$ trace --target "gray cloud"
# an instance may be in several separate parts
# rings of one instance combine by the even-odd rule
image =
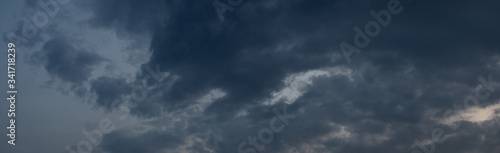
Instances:
[[[49,74],[63,81],[77,84],[81,84],[83,82],[88,80],[91,74],[92,69],[101,62],[103,62],[105,59],[101,57],[97,54],[93,52],[80,49],[76,48],[68,41],[61,38],[56,38],[48,41],[43,46],[42,50],[32,55],[32,60],[36,63],[42,64]]]
[[[116,78],[112,78],[104,76],[96,79],[97,80],[92,80],[91,85],[91,89],[89,90],[96,94],[97,98],[95,102],[96,105],[99,106],[105,107],[107,110],[111,110],[114,106],[118,106],[118,104],[122,103],[124,99],[122,99],[122,97],[130,94],[131,92],[131,88],[128,83],[124,79]]]
[[[437,109],[441,114],[455,103],[460,102],[479,83],[475,77],[489,73],[498,76],[498,66],[487,67],[497,62],[498,37],[490,34],[499,23],[487,20],[498,16],[489,9],[477,9],[495,5],[465,2],[419,2],[405,3],[405,12],[392,18],[392,22],[361,54],[354,56],[353,64],[345,65],[342,58],[330,63],[340,41],[352,40],[353,35],[352,27],[359,26],[372,19],[368,10],[386,7],[371,1],[361,2],[362,5],[341,1],[327,1],[313,2],[301,1],[285,2],[277,1],[273,8],[265,7],[266,1],[246,2],[232,12],[226,12],[226,20],[221,23],[216,18],[211,3],[205,2],[190,3],[182,1],[167,2],[165,13],[171,15],[164,28],[155,30],[151,46],[152,55],[149,65],[159,64],[163,70],[178,75],[182,78],[173,85],[171,90],[157,90],[163,94],[160,99],[140,104],[137,114],[154,112],[157,103],[174,113],[196,104],[191,100],[217,87],[229,93],[211,104],[204,110],[205,117],[185,116],[181,118],[189,123],[201,120],[207,123],[202,125],[188,125],[188,129],[200,126],[215,130],[223,145],[211,145],[218,152],[231,152],[250,134],[265,126],[266,121],[271,119],[270,110],[273,106],[260,106],[261,101],[271,97],[271,92],[283,87],[282,81],[287,75],[323,67],[334,67],[342,65],[353,70],[354,81],[345,76],[316,79],[312,88],[290,107],[290,112],[301,112],[290,128],[277,135],[271,144],[267,144],[265,152],[287,152],[287,146],[292,146],[300,152],[329,152],[334,149],[343,152],[410,152],[415,138],[425,139],[433,128],[446,126],[430,119],[429,109]],[[439,151],[483,152],[478,148],[491,151],[498,149],[486,143],[466,144],[469,137],[478,140],[476,134],[458,131],[457,135],[444,145],[438,144]],[[340,133],[342,125],[351,136],[343,138],[327,137],[330,133]],[[244,123],[236,120],[246,121],[246,128],[227,128],[220,125]],[[232,118],[241,110],[247,111],[249,115],[236,119]],[[478,18],[468,17],[462,8],[482,16]],[[497,103],[499,97],[495,95],[482,105]],[[475,22],[490,22],[477,30],[470,30],[478,27]],[[125,26],[139,20],[124,20],[119,18]],[[465,145],[463,149],[454,149],[450,143]],[[189,135],[195,136],[203,131],[187,130]],[[498,137],[488,137],[492,139],[479,142],[498,141]],[[341,9],[340,6],[351,6],[349,10]],[[302,100],[315,97],[316,101]],[[109,22],[115,18],[106,19],[98,19]],[[324,147],[315,148],[316,144]],[[465,125],[464,130],[470,129]]]
[[[500,140],[497,117],[481,123],[464,122],[459,130],[451,130],[449,126],[437,121],[446,110],[461,102],[479,83],[476,76],[492,74],[494,81],[500,80],[498,35],[500,22],[496,20],[500,14],[494,6],[498,6],[498,2],[444,1],[434,2],[418,1],[401,1],[405,11],[398,15],[393,15],[390,25],[382,30],[360,54],[353,54],[350,65],[343,58],[338,44],[343,41],[351,43],[355,34],[352,27],[361,26],[373,19],[368,11],[386,8],[386,2],[368,1],[351,2],[346,0],[330,1],[246,1],[230,12],[226,12],[224,22],[219,21],[211,1],[151,1],[146,2],[130,1],[89,1],[78,4],[94,13],[89,22],[94,28],[112,29],[127,39],[147,35],[152,37],[149,50],[152,55],[146,66],[159,66],[162,72],[167,72],[172,75],[159,82],[158,88],[148,90],[148,97],[130,112],[141,119],[148,118],[142,124],[148,127],[144,132],[134,133],[136,128],[124,128],[105,136],[101,149],[108,152],[159,152],[164,150],[194,152],[236,152],[239,144],[265,127],[274,116],[272,108],[281,108],[283,101],[265,106],[264,101],[273,97],[273,92],[287,87],[283,80],[290,75],[317,69],[339,68],[351,70],[346,74],[336,74],[331,72],[329,77],[315,77],[302,95],[288,107],[288,112],[298,115],[283,131],[276,134],[263,152],[410,152],[415,139],[429,139],[433,128],[441,128],[450,136],[445,143],[436,145],[439,152],[499,152],[497,145]],[[124,101],[133,86],[150,74],[144,70],[137,74],[135,82],[127,82],[124,78],[110,77],[101,77],[95,80],[89,80],[90,70],[104,59],[94,57],[95,53],[78,50],[64,41],[56,39],[45,44],[45,52],[34,56],[42,61],[48,72],[66,82],[78,83],[90,81],[91,89],[97,96],[96,104],[109,110],[113,109],[113,102]],[[198,99],[214,89],[225,91],[225,96],[202,107]],[[481,108],[497,103],[500,98],[498,93],[493,93],[487,100],[480,103]],[[176,81],[172,81],[174,75],[179,77]]]

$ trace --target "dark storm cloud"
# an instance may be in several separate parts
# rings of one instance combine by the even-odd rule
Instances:
[[[135,36],[146,33],[150,33],[159,28],[165,23],[168,18],[169,14],[166,13],[166,2],[154,0],[138,1],[130,1],[111,0],[107,1],[78,1],[77,3],[83,6],[90,7],[93,11],[95,13],[93,18],[88,22],[93,26],[97,28],[108,27],[113,27],[116,31],[118,36],[123,36],[125,37],[132,34]],[[111,11],[110,8],[114,8]]]
[[[91,20],[94,25],[112,28],[130,30],[132,34],[138,31],[136,26],[147,27],[157,27],[158,23],[164,24],[164,28],[155,30],[151,47],[153,54],[149,66],[159,64],[163,71],[167,71],[181,76],[181,79],[172,86],[173,90],[163,95],[163,103],[169,109],[175,109],[185,107],[188,99],[199,96],[212,88],[219,88],[230,92],[226,99],[208,108],[213,112],[226,112],[230,114],[219,115],[219,117],[228,116],[245,103],[253,104],[257,101],[269,97],[270,92],[282,86],[281,81],[286,75],[311,69],[326,64],[330,61],[330,57],[323,55],[328,54],[328,48],[322,47],[330,43],[315,34],[314,29],[304,29],[303,26],[312,26],[313,24],[304,25],[294,25],[295,21],[286,13],[291,13],[288,2],[276,9],[265,9],[260,6],[263,2],[258,2],[256,8],[239,8],[240,11],[226,13],[228,19],[223,24],[218,20],[211,2],[205,1],[191,3],[184,1],[171,1],[150,6],[149,3],[139,4],[139,7],[133,7],[136,2],[126,1],[120,1],[117,10],[126,10],[125,12],[105,11],[112,2],[95,2],[98,7],[92,7],[97,17]],[[161,14],[169,14],[167,22],[143,20],[144,18],[137,19],[133,16],[129,16],[125,14],[138,14],[138,16],[151,18],[151,14],[156,14],[158,8],[165,8]],[[290,50],[276,51],[276,49],[288,45],[297,45]],[[313,39],[302,42],[302,35],[312,35]],[[258,15],[277,12],[277,16],[262,17]],[[321,3],[312,7],[324,7]],[[327,15],[315,18],[327,19]],[[336,2],[329,2],[325,1],[324,4],[333,4]],[[141,8],[147,4],[149,9]],[[235,15],[242,17],[236,20]],[[304,7],[299,4],[294,4],[295,6]],[[270,23],[272,26],[260,23]],[[110,24],[115,22],[120,24]],[[243,11],[252,11],[247,13]]]
[[[167,71],[180,76],[179,81],[173,84],[171,92],[163,94],[163,104],[170,109],[182,108],[185,104],[180,106],[177,102],[190,103],[182,100],[198,96],[213,88],[219,88],[230,93],[226,97],[210,106],[207,112],[220,113],[216,116],[222,118],[231,116],[236,111],[248,104],[252,105],[265,98],[269,98],[271,92],[282,87],[282,80],[286,75],[312,69],[328,64],[330,57],[325,54],[328,50],[324,46],[328,43],[317,37],[314,29],[303,29],[301,25],[292,25],[293,17],[284,17],[285,13],[292,12],[285,7],[281,10],[268,10],[261,7],[251,8],[240,7],[241,12],[237,11],[228,13],[225,21],[221,23],[214,14],[214,7],[208,2],[189,3],[185,2],[175,1],[168,4],[170,17],[164,29],[156,31],[151,44],[152,56],[150,65],[159,64],[163,71]],[[276,49],[287,45],[292,45],[291,49]],[[275,16],[259,16],[273,13],[277,11]],[[313,38],[302,41],[304,36]],[[246,9],[251,9],[249,13],[245,13]]]
[[[288,75],[315,69],[330,67],[343,67],[352,70],[352,78],[342,75],[316,78],[308,91],[289,107],[288,111],[298,116],[283,132],[275,134],[274,140],[261,152],[287,152],[287,146],[295,147],[298,152],[330,152],[334,150],[341,152],[410,152],[415,139],[423,140],[430,138],[430,132],[437,127],[445,129],[445,134],[456,134],[444,143],[436,145],[440,152],[498,152],[499,148],[493,144],[500,141],[498,131],[493,128],[499,124],[498,118],[479,124],[464,122],[461,128],[455,131],[433,119],[442,117],[443,112],[461,102],[479,83],[477,76],[486,76],[491,73],[495,82],[500,81],[499,58],[499,16],[498,2],[446,1],[400,1],[405,9],[401,14],[393,15],[391,23],[359,54],[353,54],[351,65],[342,58],[331,59],[333,54],[342,56],[338,44],[343,41],[351,43],[354,36],[353,26],[363,26],[372,19],[369,10],[379,11],[386,8],[386,1],[296,1],[245,1],[231,12],[226,12],[224,22],[219,21],[211,1],[91,1],[84,4],[96,15],[90,21],[95,27],[113,29],[131,36],[147,33],[152,35],[150,50],[153,54],[147,65],[159,65],[162,71],[180,76],[179,80],[168,87],[162,85],[150,91],[149,95],[158,95],[147,99],[131,111],[136,115],[151,118],[164,116],[160,108],[184,122],[175,125],[172,132],[161,130],[165,121],[159,120],[148,124],[154,128],[145,133],[126,137],[127,130],[106,135],[102,149],[111,152],[126,152],[122,146],[136,152],[152,152],[168,149],[174,150],[193,141],[191,137],[206,138],[205,132],[218,139],[205,139],[190,146],[186,150],[202,152],[209,148],[217,152],[236,152],[238,144],[267,125],[273,116],[271,108],[282,108],[280,103],[269,106],[260,104],[274,92],[286,86],[282,81]],[[129,92],[125,81],[115,78],[101,78],[93,82],[93,91],[100,92],[97,104],[110,108],[113,101]],[[200,114],[192,113],[191,106],[198,105],[195,99],[215,88],[223,90],[226,96],[213,102]],[[480,103],[483,107],[499,102],[500,93],[493,93],[489,99]],[[327,137],[332,133],[340,133],[343,126],[349,137]],[[234,117],[242,110],[249,114],[243,117]],[[136,77],[140,79],[147,75],[145,71]],[[206,143],[204,147],[200,147],[201,141]]]
[[[105,107],[107,110],[111,110],[114,106],[118,106],[124,99],[122,99],[122,97],[130,94],[131,90],[131,88],[125,79],[117,78],[113,78],[105,76],[104,76],[91,81],[91,87],[90,91],[94,92],[96,94],[97,98],[95,102],[96,105],[99,106]]]
[[[42,48],[42,50],[32,55],[31,57],[34,62],[42,65],[47,71],[51,75],[65,82],[79,84],[88,80],[94,67],[101,62],[106,61],[101,56],[93,52],[76,48],[71,42],[62,38],[55,38],[46,42]]]

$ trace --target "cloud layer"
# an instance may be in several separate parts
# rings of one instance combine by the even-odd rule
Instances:
[[[152,56],[132,80],[115,76],[106,76],[90,79],[91,71],[106,60],[93,52],[75,48],[68,40],[53,39],[45,43],[42,51],[33,55],[33,59],[42,64],[48,73],[63,81],[78,86],[88,83],[87,93],[96,95],[94,105],[110,110],[116,109],[114,102],[136,101],[138,105],[130,110],[131,114],[143,120],[140,125],[119,129],[104,136],[103,143],[98,147],[104,152],[114,153],[139,152],[238,152],[238,146],[243,142],[248,143],[243,149],[267,152],[411,152],[422,146],[415,141],[430,140],[434,129],[441,128],[446,139],[445,143],[435,143],[436,152],[459,152],[466,153],[499,152],[500,133],[498,111],[490,119],[479,122],[462,121],[460,128],[454,129],[442,122],[445,112],[454,108],[454,104],[461,104],[481,82],[477,76],[487,78],[491,74],[493,82],[500,81],[499,60],[500,21],[499,2],[493,1],[476,2],[468,1],[400,1],[403,12],[391,15],[391,20],[361,53],[351,55],[352,62],[348,63],[342,54],[339,44],[344,41],[352,44],[356,26],[363,28],[367,22],[375,20],[369,12],[387,9],[387,2],[366,0],[353,2],[345,0],[328,1],[284,0],[271,1],[267,0],[245,1],[225,12],[223,21],[219,20],[212,1],[175,0],[169,1],[149,0],[145,1],[123,0],[98,1],[92,0],[76,4],[93,15],[87,21],[91,28],[112,30],[123,39],[134,39],[145,36],[151,37],[148,50]],[[274,132],[272,141],[265,143],[259,142],[265,149],[250,145],[249,137],[258,137],[261,129],[266,128],[277,115],[273,108],[282,112],[285,104],[287,113],[297,115],[281,132]],[[498,104],[500,88],[495,87],[496,91],[478,104],[477,109]],[[131,97],[136,92],[135,87],[145,85],[146,97],[138,102]],[[154,71],[157,66],[164,75],[163,79],[154,79],[147,67]]]

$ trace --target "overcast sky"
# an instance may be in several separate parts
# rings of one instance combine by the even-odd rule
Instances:
[[[0,152],[107,153],[230,153],[342,153],[346,152],[407,153],[453,152],[458,153],[500,153],[500,7],[500,2],[492,0],[482,1],[376,0],[104,0],[0,0],[0,32],[2,36],[1,47],[7,53],[7,42],[16,43],[16,82],[18,90],[16,121],[16,147],[7,143],[8,137],[0,145]],[[0,121],[2,126],[8,126],[8,104],[5,100],[0,106]],[[7,54],[3,52],[0,66],[7,67]],[[82,131],[102,133],[88,136]],[[7,82],[1,81],[0,86],[7,90]],[[7,81],[6,69],[0,77]]]

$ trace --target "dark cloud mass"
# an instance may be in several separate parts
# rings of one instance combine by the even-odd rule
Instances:
[[[123,96],[129,95],[131,91],[131,88],[127,82],[123,79],[117,78],[104,77],[100,77],[91,82],[91,88],[90,90],[95,93],[96,93],[97,97],[96,101],[95,102],[97,106],[102,106],[106,108],[107,110],[111,110],[113,106],[118,106],[118,104],[124,100],[120,98]]]
[[[104,60],[101,56],[93,52],[75,48],[75,46],[68,41],[60,38],[56,38],[46,42],[42,48],[42,50],[36,53],[31,57],[33,61],[42,63],[49,74],[65,82],[69,82],[77,84],[81,84],[83,82],[88,80],[91,74],[92,68]]]
[[[275,97],[278,91],[295,88],[300,85],[283,81],[290,77],[314,70],[326,71],[330,75],[311,77],[311,83],[302,88],[303,93],[287,105],[287,113],[297,115],[283,131],[274,134],[273,139],[260,152],[357,152],[389,153],[410,152],[419,148],[414,141],[430,139],[434,128],[441,128],[447,138],[445,142],[435,144],[436,152],[479,153],[499,153],[500,136],[498,111],[491,119],[479,122],[464,119],[459,129],[453,130],[442,121],[444,112],[463,102],[480,83],[478,76],[486,78],[491,74],[493,82],[500,82],[499,56],[500,52],[500,1],[426,1],[422,0],[400,1],[403,11],[399,14],[393,14],[388,27],[381,27],[380,34],[372,38],[370,44],[358,54],[352,54],[350,64],[343,56],[338,44],[344,41],[352,45],[356,26],[363,28],[367,22],[376,20],[370,15],[370,10],[379,11],[387,8],[387,1],[364,0],[360,1],[338,0],[245,0],[231,11],[224,12],[225,21],[220,21],[211,0],[200,1],[190,0],[106,0],[90,0],[75,3],[80,7],[93,13],[88,22],[93,28],[113,30],[124,39],[134,39],[145,36],[150,36],[149,51],[152,55],[132,81],[123,78],[106,76],[93,79],[89,78],[94,67],[106,60],[95,53],[75,48],[70,42],[60,39],[49,40],[43,47],[43,51],[32,57],[43,64],[47,72],[63,81],[75,84],[90,83],[89,91],[97,96],[95,104],[108,110],[116,109],[115,102],[130,101],[134,86],[142,85],[141,80],[148,80],[146,84],[156,84],[155,88],[148,88],[147,97],[130,110],[131,114],[144,121],[140,127],[134,126],[117,130],[105,135],[99,150],[110,153],[147,152],[237,152],[241,142],[248,142],[248,136],[257,136],[260,129],[267,127],[275,115],[274,109],[282,111],[286,101],[282,98],[271,104],[265,103]],[[481,109],[495,106],[500,99],[500,88],[495,87],[496,91],[478,104]],[[153,80],[146,68],[150,66],[168,74],[165,79]],[[208,102],[200,102],[200,98],[217,90],[225,94]],[[296,93],[286,92],[290,96]]]

